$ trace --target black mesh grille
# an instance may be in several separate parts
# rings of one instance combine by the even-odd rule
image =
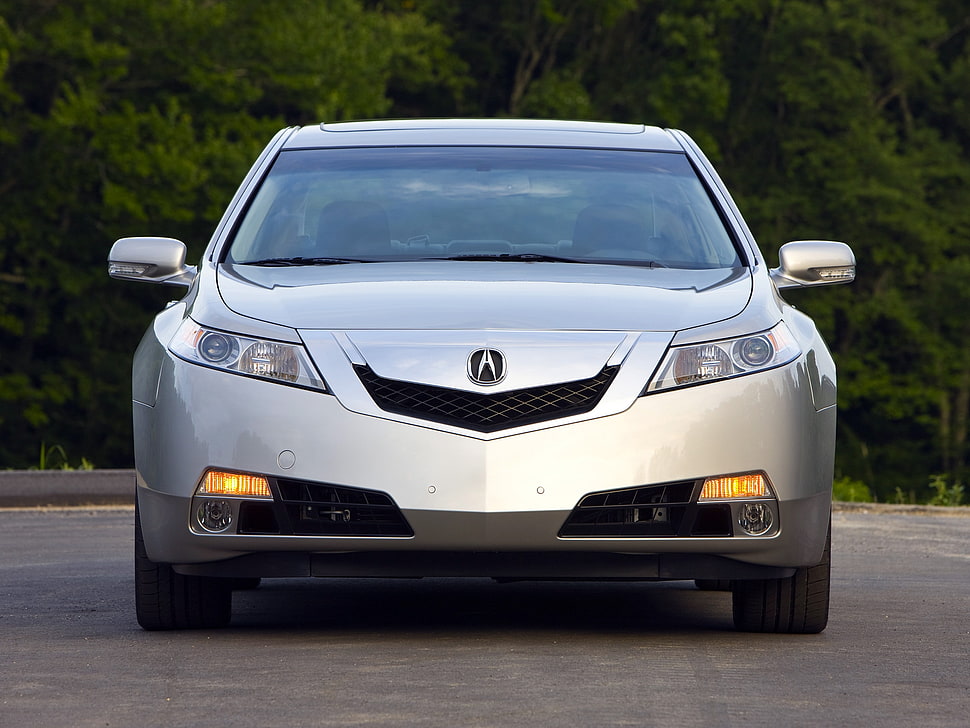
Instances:
[[[493,394],[483,394],[382,378],[366,366],[356,365],[355,369],[365,387],[378,406],[385,411],[484,432],[491,432],[589,412],[594,408],[609,386],[619,367],[607,367],[594,377],[589,379]]]
[[[560,531],[560,537],[650,537],[702,535],[695,527],[698,511],[694,494],[699,485],[694,481],[654,485],[591,494],[584,497],[572,512]],[[731,535],[730,522],[721,520],[712,528],[712,519],[704,517],[703,521],[709,535]]]
[[[277,479],[276,484],[283,518],[277,519],[284,523],[281,533],[289,531],[296,535],[398,536],[412,536],[413,532],[400,510],[387,494],[375,491],[337,486],[329,484]]]

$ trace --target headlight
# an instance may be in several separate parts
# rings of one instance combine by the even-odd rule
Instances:
[[[190,319],[186,319],[181,326],[170,344],[171,351],[184,360],[225,371],[304,387],[326,391],[326,386],[314,367],[302,346],[286,343],[249,338],[225,332],[212,330],[200,326]]]
[[[768,331],[738,338],[715,341],[702,344],[674,347],[669,350],[656,376],[647,387],[646,393],[720,380],[753,373],[784,365],[797,358],[800,351],[790,331],[783,322]]]

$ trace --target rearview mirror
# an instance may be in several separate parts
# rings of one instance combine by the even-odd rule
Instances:
[[[779,249],[779,266],[769,272],[778,289],[845,283],[850,283],[854,280],[856,263],[854,254],[849,246],[840,242],[816,240],[805,240],[786,243]]]
[[[186,247],[180,240],[161,237],[129,237],[117,240],[112,247],[108,257],[108,274],[113,278],[185,286],[190,286],[196,275],[196,267],[185,265]]]

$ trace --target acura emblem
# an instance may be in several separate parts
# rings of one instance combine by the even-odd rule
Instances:
[[[498,384],[506,377],[506,364],[504,355],[499,351],[495,349],[484,348],[473,351],[468,358],[467,371],[469,379],[474,383],[486,386]]]

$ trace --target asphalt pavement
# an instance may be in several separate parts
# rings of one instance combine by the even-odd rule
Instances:
[[[258,589],[233,593],[233,622],[227,629],[144,633],[134,621],[133,509],[128,506],[0,509],[0,728],[139,726],[145,728],[193,728],[200,725],[397,728],[566,728],[695,727],[756,728],[842,726],[965,728],[970,710],[967,657],[970,640],[970,519],[842,512],[833,517],[832,613],[828,628],[819,635],[746,634],[733,631],[729,593],[696,590],[691,582],[495,582],[485,579],[265,579]]]

